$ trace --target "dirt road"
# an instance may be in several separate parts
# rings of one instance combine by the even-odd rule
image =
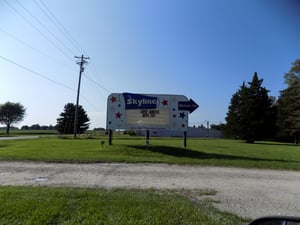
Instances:
[[[268,215],[289,215],[300,216],[300,172],[263,170],[214,167],[187,166],[183,166],[160,164],[136,164],[114,163],[84,164],[40,163],[24,162],[0,162],[0,185],[31,185],[87,187],[102,187],[109,188],[113,187],[132,188],[180,189],[212,189],[217,191],[217,194],[210,197],[219,202],[214,205],[221,209],[237,214],[241,216],[253,218]]]

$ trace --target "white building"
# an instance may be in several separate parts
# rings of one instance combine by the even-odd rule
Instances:
[[[222,132],[214,129],[209,129],[202,127],[188,127],[187,133],[187,137],[196,138],[223,138],[223,136]],[[150,130],[150,138],[151,136],[160,137],[183,137],[184,135],[183,131],[173,131],[161,129],[152,129],[154,130]],[[143,136],[146,135],[146,130],[136,130],[136,134],[139,135]]]

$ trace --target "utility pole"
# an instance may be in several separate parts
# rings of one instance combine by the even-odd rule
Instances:
[[[75,140],[77,136],[78,118],[78,112],[79,98],[80,92],[81,80],[82,72],[84,72],[84,65],[88,63],[87,60],[90,57],[84,57],[83,53],[81,56],[81,57],[76,56],[73,58],[80,59],[80,60],[76,62],[80,67],[79,73],[79,77],[77,93],[77,97],[75,109],[74,129],[74,138]]]

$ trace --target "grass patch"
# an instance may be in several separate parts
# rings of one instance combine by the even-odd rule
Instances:
[[[32,187],[0,187],[0,224],[23,224],[44,225],[49,224],[53,225],[60,224],[96,224],[117,225],[145,224],[150,225],[159,224],[169,225],[186,224],[191,225],[195,224],[208,225],[236,225],[245,224],[245,220],[231,214],[220,211],[213,207],[211,203],[198,201],[192,201],[182,195],[166,191],[162,192],[153,190],[134,190],[114,189],[110,190],[98,189],[62,188]]]
[[[107,142],[101,147],[99,138],[83,138],[79,139],[50,137],[37,139],[0,141],[0,160],[5,161],[16,161],[23,160],[53,162],[81,162],[85,163],[94,162],[122,162],[137,163],[141,162],[179,164],[186,165],[186,164],[216,166],[252,168],[284,169],[289,170],[300,170],[300,146],[296,145],[268,142],[258,142],[255,144],[247,144],[241,141],[221,139],[188,139],[188,148],[183,148],[183,140],[176,138],[152,138],[149,145],[145,145],[145,138],[137,137],[117,136],[113,141],[113,145],[109,146]]]

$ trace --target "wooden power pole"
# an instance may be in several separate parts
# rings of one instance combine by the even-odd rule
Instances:
[[[81,80],[82,72],[84,72],[84,65],[88,63],[87,60],[90,57],[84,57],[83,53],[81,56],[82,57],[75,56],[75,58],[80,59],[78,62],[76,62],[80,67],[79,73],[79,77],[77,93],[77,97],[75,109],[74,127],[74,138],[75,140],[77,136],[78,124],[78,110],[79,100],[80,92]]]

